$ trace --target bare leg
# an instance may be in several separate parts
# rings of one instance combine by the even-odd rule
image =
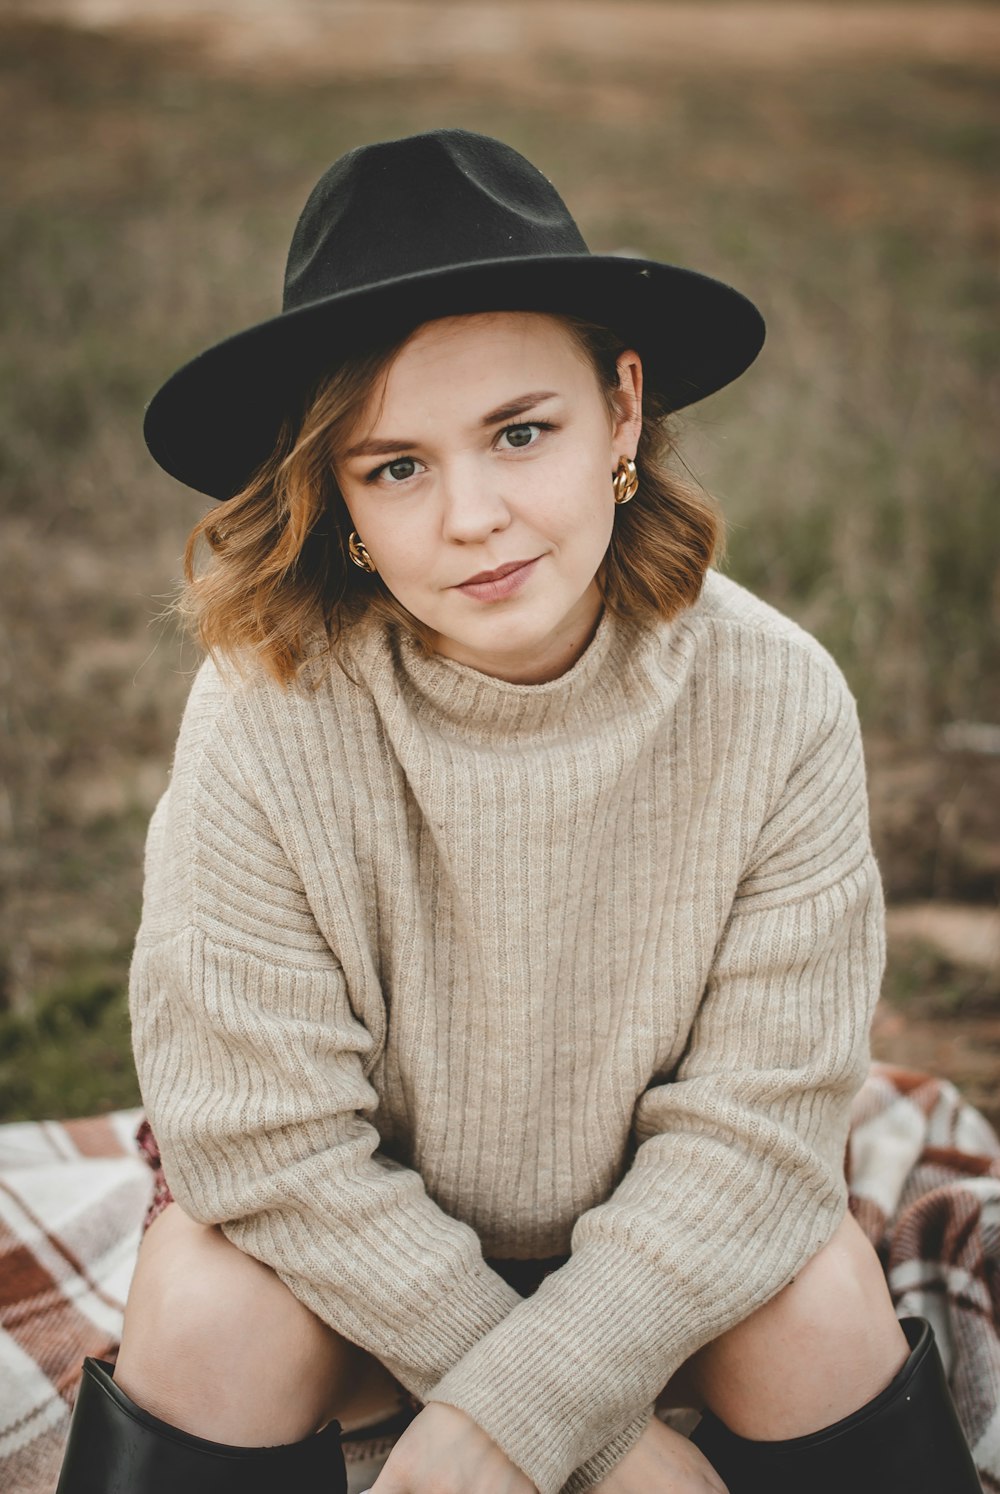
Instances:
[[[397,1408],[401,1387],[380,1362],[330,1329],[293,1296],[272,1270],[232,1246],[219,1229],[195,1223],[174,1203],[150,1227],[143,1241],[129,1297],[115,1379],[125,1393],[144,1409],[188,1433],[236,1446],[268,1446],[299,1441],[336,1417],[347,1430]]]
[[[397,1409],[401,1386],[377,1359],[338,1335],[301,1304],[270,1269],[235,1248],[219,1230],[193,1223],[175,1203],[146,1232],[131,1290],[115,1378],[127,1394],[145,1409],[187,1432],[234,1445],[258,1446],[297,1441],[336,1417],[347,1430]],[[738,1435],[775,1441],[815,1431],[858,1409],[885,1387],[907,1358],[908,1346],[896,1319],[877,1256],[849,1215],[826,1247],[770,1302],[692,1357],[675,1376],[661,1400],[664,1404],[708,1406]]]
[[[831,1240],[776,1297],[726,1334],[705,1346],[683,1367],[677,1386],[671,1381],[672,1403],[708,1406],[735,1434],[757,1440],[781,1440],[815,1432],[858,1410],[887,1386],[909,1356],[909,1347],[896,1318],[879,1260],[857,1223],[848,1215]]]

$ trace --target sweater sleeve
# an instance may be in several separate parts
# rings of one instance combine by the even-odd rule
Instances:
[[[477,1233],[436,1206],[418,1173],[381,1154],[374,1117],[379,1097],[368,1077],[378,1056],[376,1040],[351,1009],[341,965],[317,928],[301,885],[226,742],[189,720],[178,750],[172,783],[150,830],[142,923],[132,964],[130,993],[135,1055],[142,1093],[174,1196],[190,1217],[219,1226],[238,1247],[272,1267],[300,1300],[336,1330],[380,1359],[414,1393],[421,1396],[522,1298],[484,1261]]]
[[[639,1434],[658,1392],[688,1356],[766,1303],[828,1242],[847,1208],[843,1164],[850,1104],[868,1068],[868,1029],[884,963],[881,885],[870,844],[863,761],[854,703],[832,665],[820,691],[825,701],[744,866],[681,1063],[668,1080],[643,1092],[634,1111],[635,1154],[630,1169],[607,1200],[578,1217],[569,1261],[492,1330],[437,1385],[429,1398],[458,1406],[483,1425],[544,1494],[582,1490],[595,1480],[584,1462],[618,1438],[623,1452]]]

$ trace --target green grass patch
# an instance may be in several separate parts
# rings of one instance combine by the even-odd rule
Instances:
[[[38,994],[27,1013],[0,1012],[0,1121],[67,1117],[104,1112],[140,1103],[130,1045],[126,992],[120,964],[98,966],[86,951],[62,981]]]

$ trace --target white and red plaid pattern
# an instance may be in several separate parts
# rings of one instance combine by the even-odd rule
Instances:
[[[95,1119],[0,1125],[0,1488],[8,1494],[52,1494],[84,1355],[114,1358],[124,1302],[154,1178],[132,1141],[140,1113],[126,1111]],[[919,1314],[933,1323],[962,1420],[986,1491],[1000,1491],[1000,1141],[987,1123],[946,1080],[876,1064],[855,1105],[847,1163],[853,1211],[879,1251],[899,1315]]]
[[[123,1307],[137,1252],[142,1219],[153,1181],[132,1140],[139,1113],[121,1112],[104,1117],[66,1122],[17,1123],[0,1126],[0,1488],[11,1494],[52,1494],[84,1355],[113,1356],[120,1332]]]
[[[929,1075],[875,1064],[854,1105],[847,1168],[853,1212],[880,1254],[898,1316],[924,1316],[933,1326],[959,1415],[986,1491],[1000,1491],[1000,1140],[981,1114],[963,1101],[953,1085]]]

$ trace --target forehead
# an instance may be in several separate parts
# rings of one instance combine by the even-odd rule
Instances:
[[[405,342],[385,372],[373,404],[385,414],[398,404],[421,404],[443,395],[463,405],[490,399],[497,391],[505,398],[532,389],[558,381],[569,392],[593,375],[589,359],[568,325],[557,316],[530,312],[490,312],[448,317],[422,324]]]

